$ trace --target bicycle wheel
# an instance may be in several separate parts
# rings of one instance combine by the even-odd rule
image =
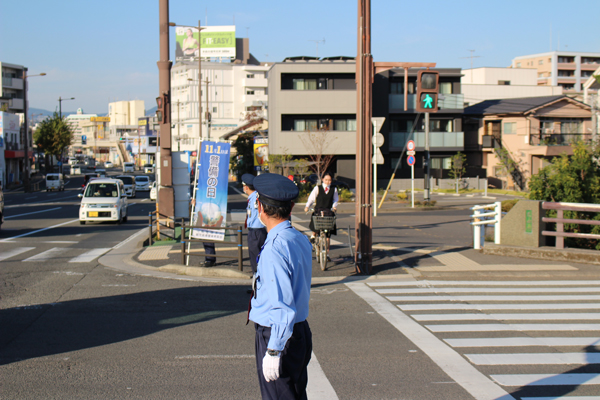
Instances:
[[[320,237],[319,256],[319,260],[322,272],[326,270],[327,262],[327,241],[324,233],[322,232]]]

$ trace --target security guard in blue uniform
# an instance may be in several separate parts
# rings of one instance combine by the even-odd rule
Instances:
[[[293,201],[299,194],[297,186],[290,180],[279,174],[261,174],[254,179],[253,184],[258,194],[258,216],[260,221],[266,228],[268,234],[259,256],[249,319],[255,323],[256,333],[255,341],[257,372],[263,399],[307,399],[306,390],[308,381],[307,368],[312,352],[312,335],[307,319],[309,311],[309,302],[312,270],[311,245],[307,237],[292,227],[288,218],[291,213]]]
[[[250,262],[253,273],[257,273],[257,258],[260,252],[260,250],[265,241],[267,236],[267,232],[264,225],[260,221],[258,217],[258,206],[256,198],[257,194],[253,185],[254,175],[250,174],[242,174],[243,191],[248,197],[246,224],[248,231],[247,239]]]

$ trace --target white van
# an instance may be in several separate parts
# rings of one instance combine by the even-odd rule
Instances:
[[[79,215],[80,224],[83,225],[87,222],[92,222],[113,221],[119,223],[127,221],[127,197],[125,193],[122,181],[117,179],[103,178],[99,178],[90,181],[87,185],[83,194],[78,195],[81,200]]]
[[[134,172],[135,166],[136,165],[132,162],[126,162],[124,163],[123,164],[123,172]]]
[[[63,191],[64,191],[64,179],[63,174],[57,173],[50,173],[46,175],[46,191],[54,190]]]

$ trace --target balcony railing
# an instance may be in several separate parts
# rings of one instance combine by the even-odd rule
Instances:
[[[439,109],[464,109],[464,94],[439,94],[438,101],[438,105]],[[390,111],[397,110],[404,110],[404,94],[389,94],[389,107]],[[416,95],[412,94],[407,96],[407,110],[414,110],[416,107]]]
[[[535,134],[530,134],[530,145],[535,146],[567,146],[581,142],[589,145],[592,141],[592,134],[577,133],[573,134],[553,133],[539,133]]]
[[[430,132],[429,134],[430,148],[441,148],[464,149],[464,132]],[[410,133],[406,132],[390,132],[390,150],[401,150],[406,146]],[[413,140],[414,140],[417,150],[421,150],[425,148],[425,132],[414,132]]]

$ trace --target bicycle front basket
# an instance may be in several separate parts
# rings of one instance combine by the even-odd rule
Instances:
[[[334,228],[335,224],[336,217],[334,216],[313,216],[313,224],[315,229],[318,230],[331,230]]]

